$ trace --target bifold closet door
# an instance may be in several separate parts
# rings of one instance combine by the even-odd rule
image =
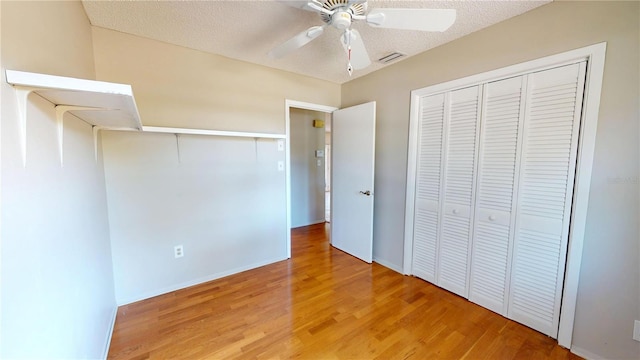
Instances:
[[[513,237],[513,226],[515,219],[514,202],[518,171],[519,138],[524,117],[523,87],[526,83],[526,76],[517,77],[489,83],[484,86],[482,125],[479,153],[477,189],[470,280],[469,300],[503,315],[507,314],[507,297],[509,286],[510,265]]]
[[[564,274],[573,191],[586,64],[582,62],[528,75],[527,91],[522,150],[520,162],[520,175],[516,209],[516,218],[508,317],[555,338],[557,335]]]
[[[468,279],[470,255],[471,220],[473,216],[473,204],[475,184],[475,170],[480,118],[480,85],[448,93],[448,105],[445,109],[445,137],[443,162],[444,166],[441,190],[442,199],[439,242],[438,247],[436,285],[464,297],[468,297]]]
[[[467,296],[471,230],[472,206],[475,183],[475,162],[477,147],[479,117],[480,85],[442,94],[424,97],[420,101],[420,112],[414,226],[413,264],[412,273],[417,276],[462,296]]]
[[[436,264],[438,237],[438,230],[440,207],[440,188],[442,169],[442,155],[444,120],[445,94],[440,94],[420,99],[419,112],[417,164],[415,199],[414,233],[412,274],[425,280],[436,283]]]
[[[467,88],[424,97],[420,101],[419,132],[414,222],[413,274],[552,337],[557,336],[567,249],[586,68],[585,61]]]

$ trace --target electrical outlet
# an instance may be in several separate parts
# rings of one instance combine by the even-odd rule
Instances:
[[[634,324],[633,339],[640,342],[640,321],[636,320],[635,319]]]
[[[178,246],[174,246],[174,256],[175,258],[179,258],[184,256],[183,245],[176,245]]]

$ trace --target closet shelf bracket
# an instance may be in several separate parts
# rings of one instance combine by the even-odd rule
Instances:
[[[55,105],[56,115],[57,135],[58,143],[58,147],[60,159],[60,163],[61,167],[64,166],[64,114],[69,111],[99,111],[108,110],[108,109],[97,107],[74,106],[64,105]]]
[[[18,111],[18,119],[19,137],[20,149],[22,160],[22,165],[26,168],[27,137],[27,99],[30,93],[36,89],[32,87],[20,86],[14,85],[14,89],[16,94],[17,99]]]

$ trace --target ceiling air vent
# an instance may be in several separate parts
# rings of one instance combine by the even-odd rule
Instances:
[[[382,57],[383,58],[378,59],[378,62],[385,64],[387,64],[394,61],[398,59],[406,56],[407,55],[397,52],[393,52],[389,54]]]

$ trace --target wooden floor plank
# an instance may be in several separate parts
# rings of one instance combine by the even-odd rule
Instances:
[[[330,246],[327,239],[328,225],[321,224],[292,230],[292,259],[276,263],[121,307],[118,313],[108,358],[113,360],[128,359],[489,359],[579,359],[552,339],[417,278],[404,276],[377,264],[367,264]]]

